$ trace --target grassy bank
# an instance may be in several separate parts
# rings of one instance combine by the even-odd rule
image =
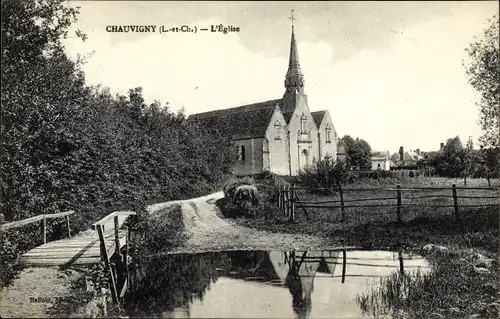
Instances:
[[[498,246],[498,208],[493,207],[463,208],[459,209],[462,222],[458,224],[455,223],[453,208],[401,207],[402,224],[396,223],[396,207],[358,207],[345,209],[345,221],[340,223],[341,213],[339,208],[307,208],[307,216],[300,207],[296,207],[295,221],[291,223],[277,206],[275,190],[270,180],[257,180],[255,180],[262,195],[262,204],[253,218],[236,217],[236,221],[244,226],[276,232],[312,234],[330,239],[333,244],[344,245],[353,245],[378,248],[397,247],[416,249],[428,243],[438,243],[444,245],[456,245],[468,248],[478,248],[496,253]],[[379,187],[393,187],[396,181],[402,188],[407,187],[449,186],[456,181],[442,178],[422,178],[420,179],[364,181],[360,183],[345,185],[348,189]],[[409,191],[402,194],[403,202],[429,205],[452,204],[452,198],[417,198],[429,194],[428,189],[418,191]],[[370,191],[356,192],[344,192],[344,199],[375,198],[370,204],[395,202],[395,200],[380,200],[376,198],[397,196],[394,191]],[[302,201],[314,201],[338,199],[338,193],[324,194],[313,194],[303,190],[299,195]],[[459,199],[460,204],[477,204],[484,199],[465,199]],[[432,195],[451,195],[451,190],[432,191]],[[473,195],[473,191],[459,191],[459,196]],[[471,180],[477,185],[485,186],[486,181]],[[489,198],[490,203],[495,201]]]
[[[402,207],[402,223],[396,223],[396,207],[367,207],[346,209],[344,222],[340,222],[340,208],[308,208],[308,215],[297,206],[295,222],[289,222],[282,210],[278,209],[273,184],[269,179],[261,180],[257,179],[256,183],[262,195],[263,201],[250,218],[236,217],[235,221],[243,226],[275,232],[311,234],[322,237],[335,246],[361,246],[365,248],[401,250],[423,254],[422,247],[431,243],[449,248],[446,254],[431,253],[426,257],[434,268],[431,273],[414,278],[396,275],[383,281],[383,290],[361,297],[367,312],[380,315],[390,312],[393,317],[403,314],[416,318],[434,316],[460,318],[474,316],[484,318],[498,318],[498,304],[493,303],[498,299],[499,219],[498,207],[474,208],[459,208],[461,222],[455,223],[453,208]],[[421,177],[396,179],[360,180],[344,186],[349,189],[379,187],[393,187],[398,184],[402,187],[449,187],[453,184],[459,185],[460,180]],[[403,201],[428,205],[449,204],[452,198],[416,199],[430,193],[425,190],[402,193]],[[396,197],[393,191],[344,192],[344,199],[375,198],[370,204],[381,203],[380,197]],[[302,201],[316,201],[339,197],[336,193],[323,194],[304,191],[299,194]],[[476,264],[477,254],[492,259],[483,269],[477,270]],[[487,180],[468,180],[468,187],[488,187]],[[459,204],[478,204],[479,199],[461,198]],[[459,196],[473,196],[473,191],[460,191]],[[413,292],[410,296],[397,293],[409,288]],[[438,195],[451,191],[445,190],[432,193]],[[492,186],[498,187],[499,181],[494,179]],[[222,210],[229,206],[221,202]]]
[[[432,266],[432,271],[428,273],[393,273],[390,277],[382,279],[380,286],[368,292],[358,295],[357,301],[363,312],[376,318],[389,315],[394,318],[498,318],[498,301],[500,296],[498,291],[499,273],[498,259],[491,260],[473,251],[457,248],[453,248],[443,253],[437,251],[426,256]]]

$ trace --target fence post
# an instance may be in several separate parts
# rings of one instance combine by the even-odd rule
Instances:
[[[278,205],[281,210],[282,206],[282,200],[283,192],[282,190],[283,188],[281,184],[279,184],[278,197]]]
[[[46,234],[47,230],[47,226],[46,217],[44,216],[43,220],[42,218],[41,229],[43,243],[44,245],[47,241]]]
[[[68,237],[71,238],[71,234],[70,225],[69,215],[66,215],[66,221],[67,225]]]
[[[398,260],[399,258],[400,272],[402,274],[404,274],[404,261],[403,256],[401,251],[399,252],[398,253],[399,256]]]
[[[346,282],[345,281],[346,271],[346,250],[342,250],[343,257],[342,272],[342,283]]]
[[[340,183],[338,183],[338,187],[339,193],[341,204],[341,222],[344,222],[345,218],[345,209],[344,204],[343,191]]]
[[[284,205],[285,217],[289,218],[289,187],[290,186],[286,185],[284,193]]]
[[[291,200],[291,219],[292,223],[294,221],[295,209],[295,188],[294,190],[295,185],[293,183],[291,186],[290,202]]]
[[[102,227],[102,225],[97,225],[97,230],[99,238],[100,243],[101,257],[102,261],[104,262],[105,268],[108,272],[110,277],[109,278],[110,288],[113,300],[117,305],[119,301],[116,288],[116,283],[113,272],[112,267],[110,263],[109,258],[107,253],[107,249],[105,243],[105,239]]]
[[[457,196],[456,185],[454,184],[452,185],[453,199],[454,203],[455,221],[458,222],[460,221],[460,219],[458,207],[458,200]]]
[[[119,218],[117,214],[115,217],[114,215],[114,227],[115,245],[115,251],[119,257],[120,255],[120,250],[119,231]]]
[[[401,213],[401,206],[402,202],[401,197],[400,185],[398,185],[396,186],[397,190],[397,223],[401,223],[402,222]]]

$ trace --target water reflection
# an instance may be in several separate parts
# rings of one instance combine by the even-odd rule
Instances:
[[[152,259],[143,264],[132,290],[126,297],[127,316],[186,318],[214,317],[223,318],[254,317],[279,318],[359,318],[365,316],[356,303],[356,295],[366,291],[379,283],[381,278],[399,271],[401,265],[398,253],[379,251],[329,251],[236,251],[193,254],[173,254]],[[403,255],[405,272],[421,269],[426,270],[430,266],[422,257]]]

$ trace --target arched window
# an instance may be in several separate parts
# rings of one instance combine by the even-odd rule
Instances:
[[[240,146],[240,151],[239,158],[241,161],[245,161],[246,156],[245,155],[245,146],[243,145]]]
[[[302,113],[301,120],[301,133],[306,133],[306,129],[305,125],[306,127],[307,117],[303,114]]]
[[[274,126],[276,130],[276,134],[275,138],[276,140],[280,140],[281,138],[280,134],[281,136],[280,130],[281,132],[281,125],[279,121],[277,120],[274,125]]]
[[[301,150],[303,151],[301,152],[305,159],[305,163],[304,161],[305,166],[309,166],[310,165],[309,160],[309,154],[308,150],[304,149],[305,150]]]
[[[331,143],[331,128],[329,124],[328,123],[325,129],[326,139],[326,143]]]
[[[269,143],[267,138],[265,138],[263,142],[263,152],[269,152]]]

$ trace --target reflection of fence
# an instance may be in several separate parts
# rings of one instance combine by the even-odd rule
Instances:
[[[405,273],[405,259],[402,251],[397,252],[397,264],[390,264],[382,262],[396,261],[396,258],[350,257],[348,257],[349,251],[362,251],[365,249],[358,247],[339,247],[339,248],[323,251],[298,251],[282,252],[284,255],[283,262],[288,265],[288,271],[295,271],[300,278],[314,277],[318,277],[317,273],[321,263],[329,265],[342,265],[342,270],[341,275],[334,275],[334,270],[330,269],[328,278],[341,278],[341,282],[344,283],[347,277],[368,277],[379,278],[385,275],[375,274],[347,274],[347,265],[354,266],[380,268],[397,268],[401,273]],[[279,280],[269,280],[269,277],[247,277],[242,275],[239,279],[264,282],[274,282],[278,284],[282,284],[283,277]],[[299,271],[307,264],[318,264],[318,268],[312,269],[311,273]],[[322,253],[331,253],[334,252],[342,252],[342,261],[339,255],[331,256]],[[409,256],[408,260],[424,260],[423,257],[414,258]],[[409,264],[406,268],[418,268],[422,266]],[[316,253],[321,252],[321,255],[310,255],[314,252]],[[280,272],[275,268],[276,273]],[[376,261],[371,264],[370,261]]]
[[[381,207],[396,207],[396,218],[397,222],[401,222],[401,207],[408,207],[435,208],[454,208],[454,217],[456,222],[460,221],[459,208],[498,206],[499,202],[493,203],[471,204],[459,204],[459,199],[499,199],[498,193],[493,196],[463,195],[458,195],[458,191],[480,191],[484,192],[493,191],[497,191],[500,189],[488,187],[456,187],[455,183],[451,187],[407,187],[403,188],[399,186],[388,188],[354,188],[348,189],[338,185],[338,189],[328,188],[316,188],[296,187],[292,184],[286,186],[280,185],[278,195],[278,206],[290,220],[294,221],[296,208],[300,207],[308,219],[310,217],[306,208],[339,208],[341,212],[341,221],[345,221],[345,208],[352,208]],[[426,194],[415,197],[416,196],[405,198],[409,200],[444,198],[453,198],[453,204],[440,204],[434,205],[430,204],[404,203],[402,193],[406,191],[411,192],[426,192]],[[305,201],[301,200],[298,194],[297,190],[331,191],[333,196],[338,196],[338,199],[315,200]],[[344,194],[353,192],[393,192],[394,196],[379,196],[367,198],[354,198],[346,199]],[[390,201],[395,199],[396,203],[368,203],[375,201]],[[439,191],[447,191],[449,194],[438,194]],[[349,203],[369,202],[361,204],[351,204]],[[428,192],[436,192],[433,194],[428,194]]]

